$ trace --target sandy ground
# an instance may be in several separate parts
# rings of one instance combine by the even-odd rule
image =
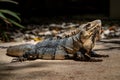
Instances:
[[[102,54],[107,54],[111,57],[105,58],[101,58],[104,60],[101,62],[85,62],[70,60],[38,60],[21,62],[11,63],[10,62],[12,59],[12,57],[9,57],[5,55],[6,51],[6,49],[0,49],[0,80],[120,80],[120,39],[112,39],[108,40],[102,40],[101,42],[97,42],[96,45],[94,49],[97,53]],[[20,44],[18,43],[2,43],[1,45],[2,45],[6,46]]]

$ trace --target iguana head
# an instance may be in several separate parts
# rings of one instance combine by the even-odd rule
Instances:
[[[83,24],[82,27],[81,34],[81,38],[82,42],[84,42],[96,33],[97,34],[93,37],[97,40],[101,39],[100,38],[101,30],[101,20],[95,20],[91,22],[86,23],[88,24]]]

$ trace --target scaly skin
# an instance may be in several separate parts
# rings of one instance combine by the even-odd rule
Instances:
[[[91,53],[96,41],[96,38],[100,36],[101,30],[101,21],[99,20],[94,20],[96,21],[89,22],[86,24],[82,25],[82,28],[79,30],[73,35],[67,38],[54,40],[53,39],[49,39],[42,42],[37,43],[34,47],[30,48],[32,49],[28,51],[29,50],[25,51],[23,50],[18,48],[16,51],[16,49],[12,49],[17,52],[16,53],[18,58],[16,60],[20,61],[24,60],[33,59],[63,59],[70,58],[70,54],[71,55],[75,58],[84,60],[85,61],[91,61],[92,57],[91,59]],[[24,52],[20,52],[22,53],[22,55],[18,55],[17,50],[21,50]],[[10,53],[9,47],[7,51],[7,55],[8,53],[10,56],[14,56]],[[82,58],[81,56],[82,54]]]

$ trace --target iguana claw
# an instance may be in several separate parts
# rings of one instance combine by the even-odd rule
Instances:
[[[17,58],[13,58],[11,62],[11,63],[16,62],[22,62],[27,60],[27,58],[21,57],[15,57]]]

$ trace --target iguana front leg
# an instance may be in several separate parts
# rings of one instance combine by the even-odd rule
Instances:
[[[97,54],[92,51],[89,51],[85,53],[85,57],[87,61],[94,62],[100,62],[104,60],[100,59],[95,58],[95,57],[102,56],[104,55],[101,55]],[[94,55],[94,58],[93,56],[90,55]],[[96,55],[97,56],[95,56],[95,55]]]
[[[84,49],[80,51],[75,54],[74,55],[74,60],[81,61],[87,61],[94,62],[98,62],[102,61],[102,59],[98,59],[91,57],[93,56],[87,55],[90,54],[94,55],[92,54],[98,55],[100,54],[92,53],[95,51],[90,51],[88,54]]]
[[[75,53],[73,59],[79,61],[86,61],[85,55],[79,51],[80,52]]]

